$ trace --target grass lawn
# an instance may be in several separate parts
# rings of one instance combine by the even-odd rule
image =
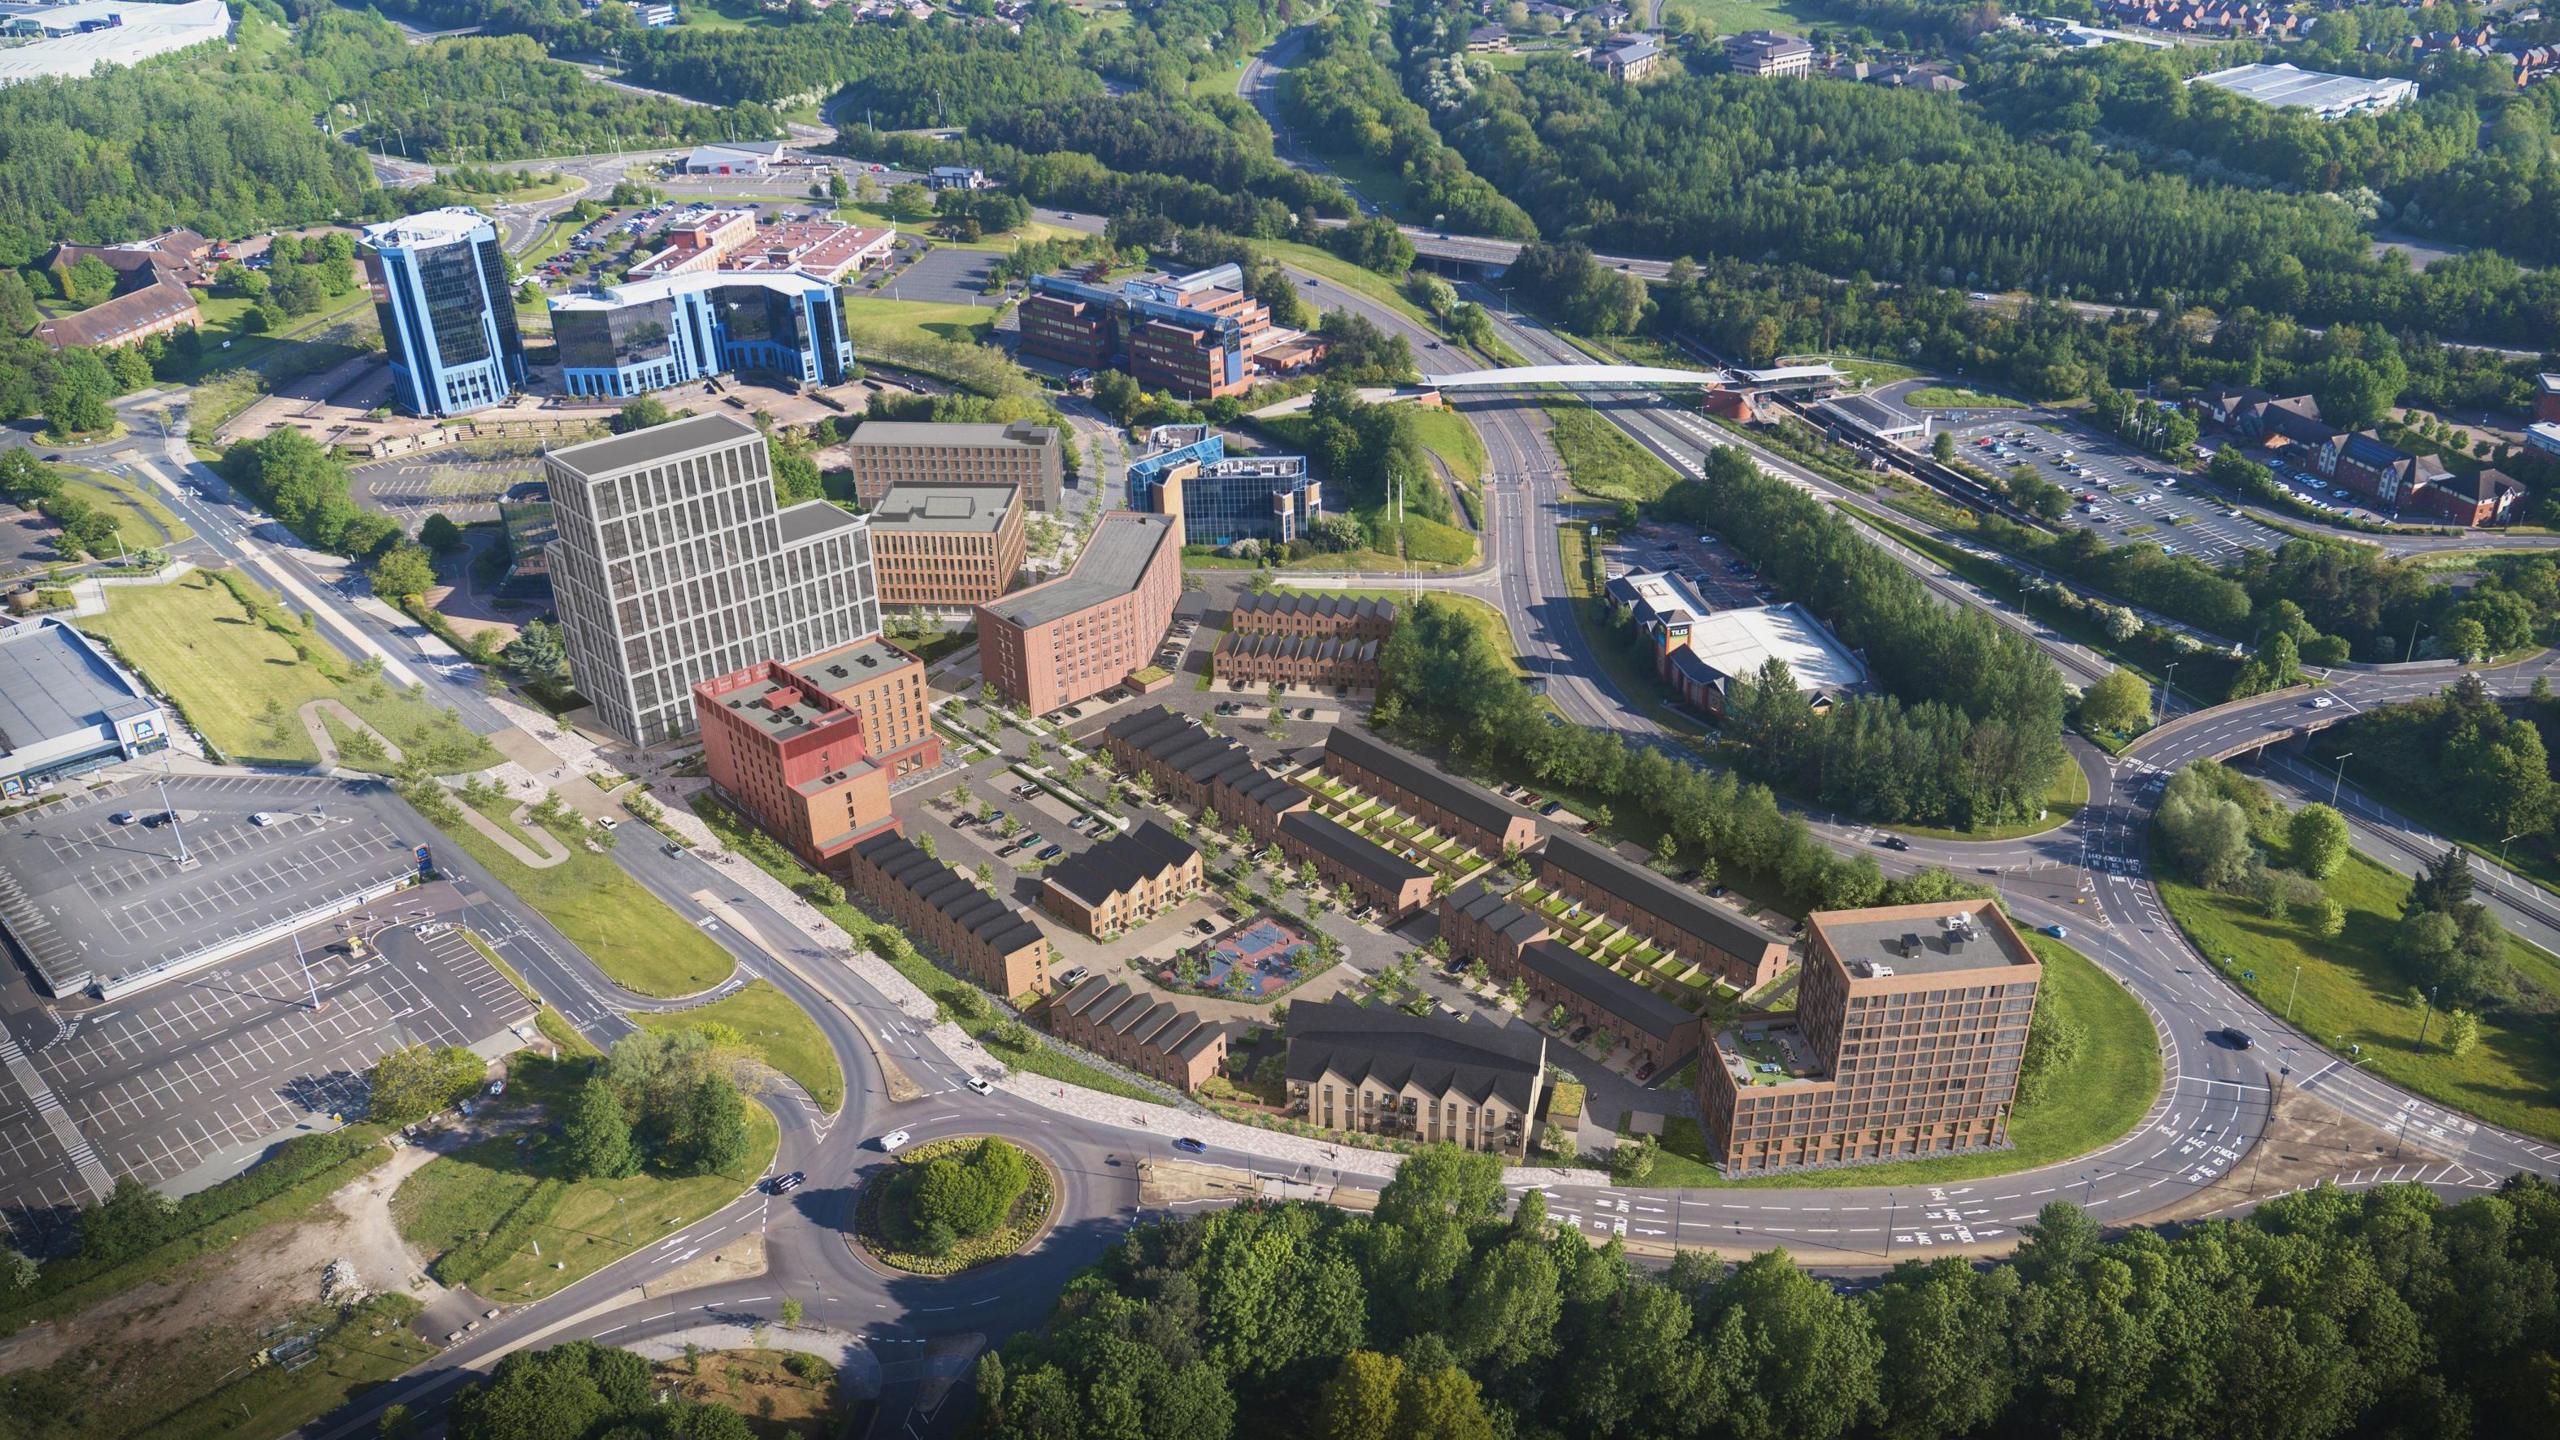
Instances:
[[[1160,1100],[1158,1094],[1132,1085],[1044,1042],[1034,1033],[1030,1047],[1006,1045],[999,1035],[1005,1024],[983,1003],[972,1006],[974,1013],[962,1013],[972,1000],[953,1001],[963,994],[982,1001],[984,991],[920,958],[909,960],[870,942],[875,933],[896,933],[849,902],[817,907],[835,923],[935,999],[946,1015],[1013,1068],[1104,1093],[1140,1100]],[[706,795],[695,796],[692,809],[725,844],[795,889],[812,875],[776,841],[749,825],[733,810]]]
[[[1586,405],[1557,403],[1547,406],[1552,441],[1577,491],[1589,495],[1649,502],[1662,496],[1679,478],[1671,467]]]
[[[1648,1185],[1714,1188],[1855,1188],[1874,1185],[1931,1184],[2015,1173],[2087,1154],[2129,1132],[2146,1114],[2162,1083],[2161,1063],[2152,1024],[2136,999],[2083,955],[2063,942],[2033,934],[2026,936],[2045,966],[2038,1004],[2085,1027],[2087,1039],[2080,1060],[2037,1102],[2018,1106],[2011,1117],[2011,1150],[1729,1180],[1705,1161],[1703,1133],[1694,1119],[1673,1117]]]
[[[191,540],[195,533],[155,495],[133,481],[106,472],[66,465],[57,468],[69,491],[94,507],[112,516],[127,546],[137,549]]]
[[[1515,673],[1523,673],[1519,661],[1516,642],[1501,611],[1491,603],[1471,595],[1453,592],[1435,593],[1441,602],[1454,604],[1471,615],[1495,637]],[[1384,588],[1310,590],[1291,592],[1357,598],[1383,599],[1407,605],[1414,599],[1413,592]]]
[[[2547,1029],[2517,1016],[2482,1016],[2478,1047],[2458,1058],[2436,1044],[2444,1019],[2437,1015],[2426,1051],[2414,1048],[2423,1010],[2409,999],[2411,983],[2389,959],[2389,944],[2412,881],[2360,855],[2353,855],[2322,887],[2346,912],[2345,928],[2334,940],[2315,936],[2302,916],[2273,921],[2245,898],[2200,889],[2161,872],[2157,884],[2173,920],[2227,978],[2282,1015],[2316,1042],[2341,1053],[2350,1043],[2363,1046],[2361,1062],[2386,1078],[2484,1120],[2547,1139],[2560,1139],[2560,1043]],[[2517,968],[2547,987],[2560,986],[2560,958],[2509,936],[2508,955]],[[2286,858],[2283,836],[2260,835],[2274,864]]]
[[[559,865],[537,869],[518,862],[466,823],[439,827],[492,878],[539,911],[617,983],[636,993],[656,997],[683,996],[715,987],[732,973],[735,961],[728,954],[616,865],[608,855],[590,851],[574,839],[564,839],[570,858]]]
[[[1861,384],[1871,386],[1918,378],[1922,372],[1892,361],[1848,354],[1809,354],[1781,356],[1778,363],[1786,365],[1828,363]]]
[[[643,1014],[635,1017],[645,1029],[672,1030],[713,1023],[731,1026],[776,1070],[800,1086],[827,1112],[838,1110],[844,1095],[843,1071],[823,1032],[803,1009],[766,980],[758,979],[733,995],[707,1006],[666,1014]]]
[[[848,298],[842,301],[847,331],[859,350],[864,344],[894,344],[924,338],[979,344],[993,330],[998,310],[992,305],[978,306],[956,303],[907,302],[875,298]]]
[[[1904,398],[1906,405],[1918,408],[1988,409],[2024,408],[2023,403],[2016,400],[1960,387],[1940,386],[1924,386],[1908,392]]]
[[[440,711],[388,682],[336,678],[344,673],[334,651],[268,598],[267,624],[251,616],[232,592],[202,571],[163,586],[125,586],[110,590],[108,612],[75,623],[108,641],[157,690],[168,696],[206,738],[232,760],[293,764],[317,763],[317,752],[293,711],[310,700],[335,697],[404,746],[422,732],[435,733],[445,724]],[[498,758],[483,740],[463,744],[457,732],[446,749],[430,754],[431,764],[448,774],[484,768]],[[276,626],[296,630],[307,659]],[[269,705],[280,706],[286,723],[269,723]]]
[[[514,1304],[540,1299],[732,1202],[770,1163],[778,1143],[778,1123],[760,1103],[747,1106],[749,1141],[746,1158],[729,1172],[684,1176],[647,1173],[616,1180],[590,1178],[570,1184],[554,1169],[551,1134],[541,1129],[487,1139],[430,1162],[404,1181],[392,1200],[392,1215],[404,1239],[430,1258],[429,1270],[446,1284],[467,1285],[485,1300]]]
[[[1416,406],[1412,410],[1417,438],[1443,461],[1461,482],[1471,487],[1480,484],[1488,462],[1484,445],[1473,425],[1458,413],[1442,409]]]
[[[2006,840],[2043,833],[2068,823],[2089,801],[2088,777],[2078,763],[2067,755],[2048,792],[2045,818],[1959,830],[1897,825],[1888,827],[1906,835],[1952,840],[1975,841]]]
[[[1729,35],[1752,29],[1774,29],[1795,34],[1825,18],[1818,10],[1794,7],[1783,0],[1664,0],[1663,9],[1666,13],[1680,13],[1707,24],[1712,35]]]

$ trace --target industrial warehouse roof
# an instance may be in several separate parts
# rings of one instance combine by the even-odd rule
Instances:
[[[153,709],[152,703],[85,635],[57,621],[47,620],[0,627],[0,755],[24,748]]]
[[[1178,531],[1175,516],[1117,512],[1104,517],[1068,575],[1016,593],[982,609],[1017,627],[1026,628],[1055,621],[1132,591],[1164,545],[1177,543]]]
[[[2359,110],[2389,108],[2415,96],[2418,87],[2414,81],[2389,77],[2368,78],[2300,69],[2288,63],[2241,65],[2195,77],[2190,83],[2207,85],[2274,107],[2307,108],[2326,118]]]
[[[1834,698],[1865,685],[1866,669],[1813,615],[1798,604],[1786,604],[1721,611],[1694,619],[1687,630],[1686,652],[1716,675],[1735,681],[1755,676],[1769,659],[1782,659],[1788,666],[1800,691]]]
[[[50,7],[23,13],[52,29],[65,29],[82,21],[117,16],[122,22],[111,27],[59,36],[0,51],[0,85],[46,77],[77,78],[89,76],[98,64],[126,65],[229,36],[233,16],[223,0],[194,0],[190,3],[157,4],[136,0],[90,0],[86,3]]]

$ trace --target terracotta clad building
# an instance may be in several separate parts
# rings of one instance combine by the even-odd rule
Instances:
[[[940,738],[931,725],[930,696],[922,660],[874,636],[835,647],[790,663],[792,672],[859,716],[866,744],[878,764],[894,778],[940,765]]]
[[[1222,824],[1242,823],[1250,833],[1268,840],[1285,815],[1307,809],[1313,801],[1310,793],[1293,782],[1273,776],[1258,766],[1245,746],[1229,737],[1210,734],[1198,720],[1160,705],[1121,717],[1103,731],[1102,747],[1125,773],[1144,777],[1159,794],[1196,811],[1216,810]]]
[[[948,959],[959,974],[983,988],[1008,997],[1048,993],[1051,951],[1046,937],[1025,913],[987,893],[957,870],[936,860],[899,834],[881,832],[846,852],[845,880],[849,889],[883,914],[921,946]]]
[[[1181,593],[1180,547],[1174,522],[1167,517],[1123,512],[1108,514],[1095,529],[1070,574],[977,607],[982,673],[999,693],[1041,715],[1115,686],[1148,665],[1169,626]]]
[[[1730,1176],[2008,1147],[2007,1123],[2042,973],[2036,955],[1993,901],[1968,900],[1812,914],[1795,1012],[1745,1021],[1716,1036],[1699,1081],[1709,1153]]]
[[[1340,996],[1329,1002],[1297,1001],[1288,1008],[1286,1077],[1290,1113],[1322,1128],[1424,1142],[1447,1142],[1485,1153],[1522,1156],[1544,1081],[1545,1040],[1534,1027],[1493,1020],[1464,1021],[1441,1016],[1413,1017],[1392,1006],[1362,1007]]]
[[[1312,863],[1326,885],[1347,888],[1361,904],[1378,909],[1380,924],[1391,927],[1431,902],[1436,884],[1431,871],[1380,846],[1324,816],[1302,810],[1283,815],[1271,837],[1293,861]]]
[[[1064,480],[1064,448],[1058,428],[1029,422],[995,423],[951,423],[874,420],[862,423],[846,441],[857,497],[863,505],[876,507],[895,484],[1007,484],[1019,487],[1026,506],[1049,513],[1060,509]]]
[[[865,837],[898,827],[889,807],[889,771],[874,762],[864,742],[862,721],[855,712],[779,663],[769,661],[694,684],[693,693],[707,772],[715,787],[806,862],[822,871],[835,869],[837,857]]]
[[[1534,873],[1538,883],[1624,923],[1640,936],[1704,966],[1733,987],[1747,991],[1775,977],[1785,968],[1788,942],[1750,920],[1580,837],[1559,833],[1550,836],[1534,857]]]
[[[1049,1028],[1061,1038],[1105,1057],[1117,1064],[1182,1091],[1194,1090],[1219,1069],[1229,1051],[1225,1026],[1202,1015],[1096,975],[1057,999],[1049,1009]]]
[[[1499,855],[1529,847],[1540,835],[1536,817],[1487,791],[1447,776],[1432,762],[1342,724],[1329,731],[1323,764],[1326,770],[1345,781],[1382,798],[1486,854]]]
[[[1026,553],[1025,523],[1020,486],[1008,484],[944,484],[909,482],[892,485],[873,508],[870,517],[875,572],[881,606],[945,608],[976,605],[999,599],[1021,574]]]
[[[1042,876],[1041,901],[1044,908],[1088,936],[1107,938],[1144,922],[1201,890],[1204,876],[1200,853],[1156,821],[1145,820],[1132,829],[1063,858]]]

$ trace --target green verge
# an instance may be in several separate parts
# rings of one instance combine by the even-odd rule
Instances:
[[[833,1113],[841,1106],[844,1093],[844,1074],[830,1043],[811,1017],[796,1003],[769,982],[759,978],[736,993],[712,1004],[675,1012],[634,1016],[645,1029],[667,1031],[714,1023],[730,1026],[775,1070],[794,1082],[827,1112]]]
[[[1587,495],[1645,503],[1658,499],[1680,479],[1672,468],[1588,406],[1561,403],[1548,405],[1549,433],[1575,491]]]
[[[480,1141],[431,1161],[406,1179],[392,1198],[392,1217],[404,1240],[429,1257],[428,1271],[443,1284],[464,1285],[491,1302],[526,1303],[547,1296],[727,1205],[770,1164],[778,1146],[778,1123],[761,1103],[747,1106],[749,1143],[746,1157],[728,1171],[682,1177],[645,1173],[622,1179],[590,1178],[571,1183],[557,1171],[552,1134],[542,1129]]]
[[[311,700],[334,697],[405,747],[418,734],[445,723],[443,712],[386,680],[347,679],[337,653],[265,590],[231,577],[260,600],[255,613],[211,574],[199,571],[166,585],[123,586],[110,590],[107,612],[74,622],[106,641],[156,690],[169,697],[192,725],[226,757],[234,761],[310,765],[319,757],[295,711]],[[431,767],[449,774],[485,768],[499,758],[484,740],[439,757]],[[272,726],[262,717],[270,704],[281,707],[285,723]]]
[[[2024,402],[1960,387],[1934,385],[1921,387],[1906,393],[1904,400],[1906,405],[1917,408],[1946,409],[2008,409],[2025,408]]]
[[[1469,487],[1479,485],[1489,462],[1483,442],[1475,427],[1460,414],[1444,409],[1416,406],[1413,411],[1416,436],[1424,446],[1438,456],[1460,482]]]
[[[1029,1046],[1011,1045],[1002,1037],[1007,1023],[984,1003],[984,991],[912,953],[913,946],[891,947],[879,942],[902,932],[869,916],[848,900],[833,904],[810,902],[851,937],[857,947],[870,950],[934,999],[943,1017],[957,1024],[1010,1067],[1083,1088],[1139,1101],[1161,1101],[1161,1094],[1134,1085],[1051,1046],[1025,1024]],[[784,848],[721,802],[697,793],[690,806],[728,849],[740,854],[796,890],[815,876]]]
[[[438,827],[494,880],[539,911],[616,983],[638,994],[666,998],[695,994],[720,984],[736,968],[732,957],[616,865],[608,855],[590,851],[574,837],[562,837],[570,857],[559,865],[537,869],[520,863],[464,822]],[[512,821],[491,816],[499,824],[512,828]]]
[[[1729,1180],[1706,1161],[1703,1134],[1695,1120],[1677,1116],[1669,1121],[1648,1185],[1705,1188],[1856,1188],[1877,1185],[1932,1184],[2010,1174],[2070,1160],[2116,1140],[2138,1125],[2161,1090],[2162,1068],[2155,1031],[2139,1002],[2088,958],[2065,943],[2032,933],[2027,937],[2044,966],[2039,1002],[2057,1018],[2078,1022],[2087,1034],[2082,1056],[2038,1101],[2017,1106],[2010,1123],[2011,1150]]]
[[[1962,830],[1900,825],[1886,827],[1909,836],[1959,841],[1989,841],[2015,839],[2045,833],[2069,823],[2089,802],[2089,786],[2087,774],[2068,753],[2048,790],[2045,818],[2023,820]]]
[[[2246,898],[2203,889],[2162,872],[2156,886],[2174,922],[2228,979],[2333,1053],[2361,1044],[2360,1062],[2385,1078],[2480,1119],[2549,1140],[2560,1140],[2560,1040],[2532,1016],[2481,1015],[2479,1044],[2468,1055],[2454,1056],[2432,1040],[2425,1051],[2415,1045],[2425,1011],[2410,999],[2411,984],[2390,958],[2391,940],[2413,881],[2360,854],[2354,854],[2321,886],[2346,912],[2345,928],[2334,940],[2314,935],[2305,916],[2271,919]],[[2560,990],[2560,958],[2509,935],[2507,955],[2518,971],[2546,989]],[[2272,863],[2283,863],[2287,849],[2281,834],[2261,833]],[[2431,1035],[2442,1036],[2443,1016],[2437,1014]]]
[[[111,514],[128,546],[138,549],[164,543],[160,537],[166,535],[166,543],[180,543],[193,539],[196,532],[144,486],[111,473],[78,467],[58,467],[69,486],[95,507]]]

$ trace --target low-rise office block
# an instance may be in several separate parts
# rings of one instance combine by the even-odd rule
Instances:
[[[988,603],[1006,594],[1021,573],[1027,551],[1021,487],[1009,484],[942,484],[911,482],[892,485],[873,508],[870,517],[875,569],[883,608],[948,608]]]
[[[1166,517],[1113,512],[1099,523],[1069,574],[977,608],[981,673],[1000,693],[1038,715],[1109,690],[1149,664],[1171,623],[1181,592],[1180,547]]]

